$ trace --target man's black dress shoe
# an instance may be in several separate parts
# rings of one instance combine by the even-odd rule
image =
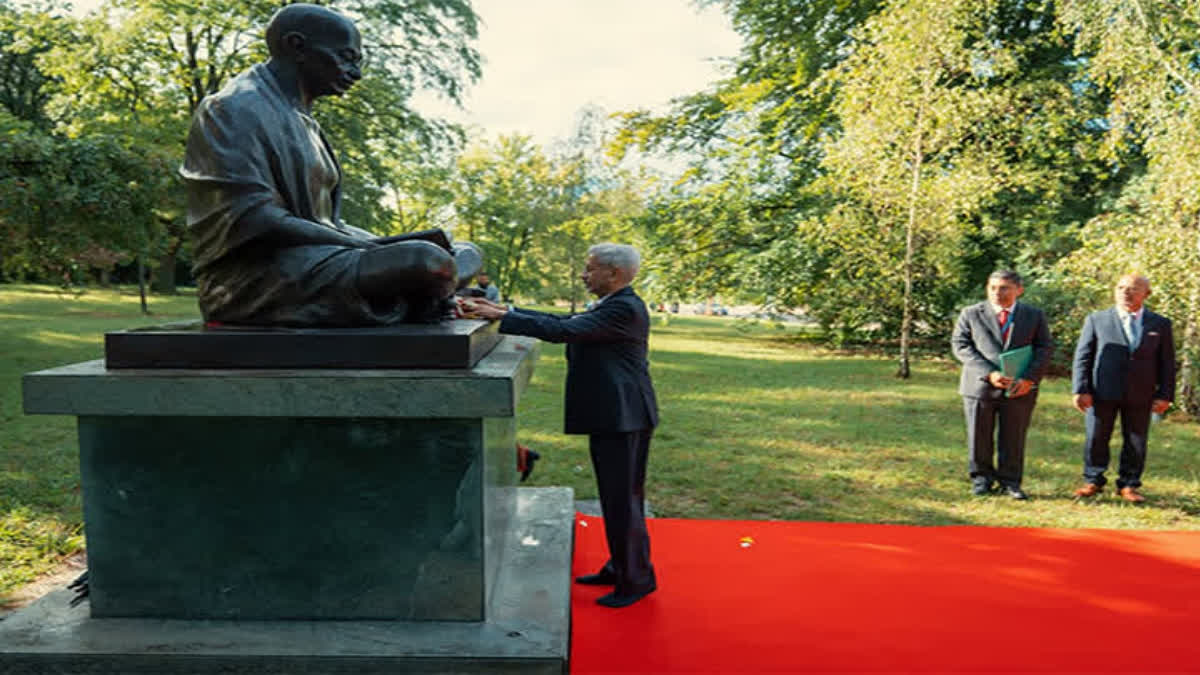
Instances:
[[[992,490],[992,484],[990,483],[977,482],[973,484],[972,493],[977,496],[984,496],[990,494]]]
[[[580,576],[575,578],[575,583],[585,585],[613,585],[617,582],[614,574],[602,571],[594,574]]]
[[[1008,495],[1012,498],[1016,500],[1027,500],[1028,498],[1027,494],[1018,487],[1014,487],[1010,486],[1005,488]]]
[[[655,591],[657,587],[652,587],[644,591],[633,593],[626,595],[620,595],[615,592],[597,598],[596,603],[611,608],[622,608],[633,604],[643,598],[650,593]]]

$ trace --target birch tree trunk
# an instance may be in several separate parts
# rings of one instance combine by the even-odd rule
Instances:
[[[903,266],[904,288],[902,319],[900,334],[900,355],[899,366],[896,376],[905,379],[911,377],[910,362],[910,348],[913,318],[913,292],[915,233],[923,156],[923,125],[926,100],[922,100],[918,108],[912,158],[912,177],[909,194],[908,215],[905,231],[905,254]],[[928,98],[929,88],[928,81],[923,88],[922,99]]]

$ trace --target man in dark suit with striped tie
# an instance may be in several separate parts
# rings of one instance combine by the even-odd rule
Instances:
[[[1102,492],[1110,459],[1110,440],[1117,416],[1121,418],[1123,443],[1119,461],[1117,485],[1118,494],[1128,502],[1139,503],[1145,499],[1138,491],[1145,465],[1151,414],[1163,414],[1173,401],[1175,386],[1175,351],[1171,321],[1145,308],[1144,301],[1150,294],[1150,281],[1142,275],[1129,274],[1121,277],[1114,290],[1115,307],[1092,313],[1086,319],[1077,344],[1073,365],[1074,406],[1085,414],[1084,485],[1075,491],[1075,497],[1092,497]]]
[[[963,363],[959,391],[964,401],[969,457],[969,472],[975,495],[988,495],[997,482],[1013,499],[1024,500],[1027,496],[1021,487],[1026,434],[1037,399],[1037,385],[1046,371],[1052,352],[1052,342],[1046,318],[1041,310],[1017,301],[1024,289],[1020,276],[1010,269],[992,272],[987,281],[987,300],[962,310],[952,337],[953,354]],[[1025,369],[1014,377],[1006,376],[1000,365],[1000,353],[1026,346],[1032,347],[1032,357]]]
[[[618,244],[598,244],[590,248],[582,278],[589,291],[599,298],[588,311],[568,317],[499,305],[480,298],[463,299],[464,315],[501,320],[500,332],[530,336],[551,342],[566,343],[567,375],[565,390],[565,434],[589,434],[589,446],[603,514],[610,559],[599,572],[577,578],[576,583],[614,586],[614,591],[597,599],[598,604],[615,608],[630,605],[656,590],[656,574],[650,560],[650,544],[645,520],[644,491],[649,444],[658,419],[657,402],[648,369],[649,312],[630,284],[638,270],[640,259],[634,247]]]

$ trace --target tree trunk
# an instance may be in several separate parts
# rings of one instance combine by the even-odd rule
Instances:
[[[924,109],[923,104],[917,110],[916,130],[912,160],[912,178],[909,199],[908,217],[905,229],[905,255],[903,267],[904,281],[903,311],[900,335],[900,360],[896,377],[907,379],[911,376],[910,363],[910,347],[913,317],[913,283],[914,237],[916,225],[917,209],[923,157],[923,117]]]
[[[145,282],[145,273],[144,256],[139,254],[137,258],[137,270],[139,294],[141,310],[144,315],[149,315]]]
[[[1196,285],[1192,289],[1188,305],[1189,311],[1184,320],[1184,328],[1181,343],[1181,366],[1179,374],[1180,389],[1176,404],[1192,418],[1200,420],[1200,373],[1194,356],[1200,351],[1200,332],[1197,328],[1197,313],[1200,309],[1200,285]]]
[[[570,309],[570,313],[575,314],[581,293],[580,288],[582,271],[586,263],[581,263],[578,245],[579,243],[578,232],[572,232],[568,235],[572,238],[569,247],[571,264]]]
[[[176,272],[178,252],[181,244],[177,243],[168,247],[167,251],[161,257],[153,279],[152,290],[161,294],[175,295],[177,291],[177,285]]]

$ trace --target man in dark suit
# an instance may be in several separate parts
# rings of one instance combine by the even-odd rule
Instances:
[[[997,481],[1013,499],[1023,500],[1028,498],[1021,486],[1026,433],[1037,398],[1037,384],[1045,373],[1052,353],[1052,342],[1046,318],[1040,309],[1016,301],[1024,291],[1020,276],[1010,269],[992,272],[988,279],[986,301],[965,308],[960,314],[952,339],[954,354],[963,363],[959,391],[964,401],[969,457],[969,472],[975,495],[988,495]],[[1000,353],[1026,346],[1032,347],[1032,357],[1024,371],[1013,377],[1005,375],[1000,366]],[[997,461],[993,467],[993,450]]]
[[[1084,485],[1075,491],[1076,497],[1091,497],[1101,493],[1106,481],[1104,474],[1110,462],[1110,439],[1118,413],[1121,419],[1123,443],[1119,461],[1117,485],[1119,496],[1137,504],[1146,500],[1138,491],[1144,469],[1151,414],[1163,414],[1173,401],[1175,385],[1175,352],[1171,323],[1168,319],[1144,308],[1144,301],[1151,293],[1147,277],[1132,274],[1121,277],[1114,290],[1115,307],[1092,313],[1086,319],[1076,347],[1073,365],[1074,406],[1086,415],[1086,433],[1084,449]]]
[[[598,604],[616,608],[630,605],[656,589],[656,576],[650,561],[650,545],[645,519],[644,490],[649,444],[658,419],[656,398],[648,369],[649,314],[645,304],[629,285],[638,270],[640,259],[634,247],[617,244],[599,244],[590,248],[582,278],[589,291],[599,298],[587,312],[564,316],[506,307],[478,298],[463,299],[465,315],[500,320],[500,332],[535,337],[546,341],[567,343],[566,354],[568,366],[565,390],[565,434],[589,434],[589,447],[597,482],[611,559],[597,573],[576,578],[577,584],[614,585],[614,591],[597,599]]]

